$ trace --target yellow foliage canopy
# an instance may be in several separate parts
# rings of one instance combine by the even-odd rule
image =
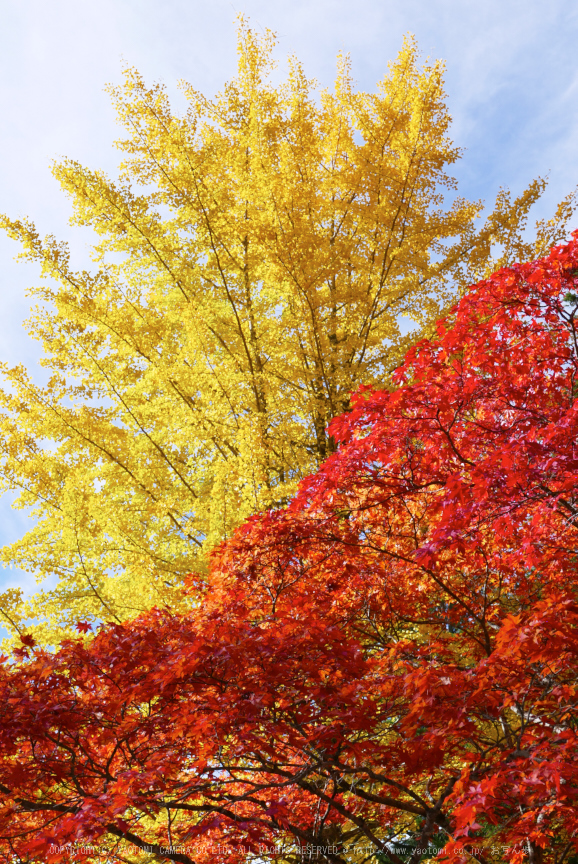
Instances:
[[[41,263],[45,282],[30,293],[41,303],[29,323],[30,333],[42,342],[49,385],[38,387],[23,367],[3,369],[1,437],[3,489],[20,491],[19,505],[33,508],[37,527],[2,552],[2,561],[42,575],[56,574],[59,587],[18,608],[10,597],[10,626],[17,630],[24,615],[47,616],[36,629],[39,638],[55,641],[62,632],[57,625],[90,618],[123,619],[155,604],[179,604],[183,575],[202,570],[205,554],[251,513],[286,502],[301,477],[315,469],[333,447],[325,432],[328,420],[348,407],[348,394],[361,383],[384,385],[410,343],[424,334],[473,279],[509,260],[537,256],[562,237],[574,203],[571,196],[562,203],[555,218],[538,226],[534,242],[522,238],[529,208],[545,186],[538,179],[514,202],[502,191],[492,214],[478,231],[473,224],[483,205],[458,198],[448,168],[460,154],[449,138],[442,63],[420,67],[415,43],[409,38],[373,94],[354,90],[347,59],[340,58],[334,91],[318,90],[293,58],[284,84],[271,84],[273,35],[258,37],[243,23],[239,30],[239,73],[213,101],[183,84],[189,110],[176,117],[161,86],[148,88],[135,70],[127,70],[124,86],[110,91],[128,138],[118,144],[124,155],[118,182],[67,159],[53,170],[74,205],[73,222],[95,230],[94,273],[73,271],[65,244],[41,239],[31,223],[3,218],[4,228],[24,245],[24,255]],[[502,251],[500,261],[490,258],[496,243]]]

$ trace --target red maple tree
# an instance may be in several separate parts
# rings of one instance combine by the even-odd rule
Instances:
[[[351,412],[334,421],[330,430],[341,446],[316,475],[307,479],[289,509],[254,517],[217,551],[208,581],[191,578],[191,611],[185,616],[160,608],[124,625],[105,625],[94,638],[65,643],[55,655],[25,642],[18,665],[5,662],[0,673],[0,857],[4,862],[86,860],[212,862],[253,860],[415,863],[437,855],[437,860],[570,863],[578,852],[577,666],[578,654],[577,539],[578,234],[539,261],[505,269],[473,288],[439,327],[437,340],[422,342],[409,353],[390,390],[358,392]]]

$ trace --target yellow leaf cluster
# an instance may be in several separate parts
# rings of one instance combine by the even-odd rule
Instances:
[[[38,305],[28,328],[42,344],[50,382],[39,387],[23,367],[2,367],[5,383],[1,401],[2,488],[20,492],[19,506],[32,509],[37,525],[19,541],[2,549],[2,562],[58,580],[55,590],[39,594],[18,614],[37,616],[36,636],[52,642],[78,619],[123,620],[154,604],[179,605],[184,574],[203,571],[207,553],[250,514],[286,502],[302,476],[314,470],[335,446],[325,431],[330,419],[348,408],[349,394],[361,383],[385,385],[409,345],[424,334],[472,280],[506,261],[538,254],[563,235],[574,199],[564,200],[555,218],[539,226],[533,242],[523,240],[527,213],[545,185],[537,179],[515,202],[503,191],[482,227],[474,227],[483,205],[459,198],[448,169],[460,154],[449,138],[442,63],[420,66],[416,43],[409,37],[373,94],[355,90],[348,59],[340,56],[334,90],[320,90],[292,57],[285,82],[272,84],[274,36],[258,36],[241,20],[238,73],[212,101],[185,84],[186,114],[175,115],[162,86],[147,87],[135,69],[127,69],[124,86],[110,91],[127,137],[118,144],[124,158],[116,181],[67,159],[53,169],[74,207],[73,222],[96,232],[93,272],[73,270],[66,244],[41,239],[32,223],[2,218],[4,229],[23,244],[25,256],[40,263],[45,280],[31,291]]]

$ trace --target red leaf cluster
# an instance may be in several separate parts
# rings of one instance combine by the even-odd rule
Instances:
[[[65,643],[56,655],[37,648],[17,666],[3,665],[0,680],[0,860],[67,861],[73,843],[79,858],[98,860],[87,844],[104,844],[109,854],[149,855],[180,862],[277,858],[289,861],[419,861],[443,847],[438,860],[565,862],[578,852],[577,668],[578,664],[578,448],[577,236],[544,259],[501,271],[473,288],[439,327],[437,340],[420,343],[407,357],[391,390],[360,390],[349,413],[334,421],[331,431],[341,445],[318,473],[305,481],[289,509],[254,517],[218,551],[200,599],[197,584],[187,616],[159,609],[124,625],[107,625],[90,641]]]

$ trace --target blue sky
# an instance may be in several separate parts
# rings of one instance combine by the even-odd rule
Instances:
[[[112,144],[117,134],[104,84],[120,81],[122,61],[138,67],[148,81],[162,80],[178,100],[176,84],[181,77],[208,94],[215,93],[235,70],[235,14],[246,13],[256,28],[267,27],[279,33],[278,59],[294,52],[323,86],[332,84],[337,51],[349,51],[359,88],[372,89],[398,51],[405,32],[415,33],[424,56],[446,60],[448,101],[454,119],[453,138],[466,151],[455,172],[463,194],[491,202],[501,184],[518,193],[534,176],[550,174],[550,186],[538,215],[550,213],[556,201],[578,184],[578,3],[564,0],[305,0],[17,0],[0,0],[1,26],[0,35],[0,212],[33,217],[42,233],[52,232],[82,249],[87,236],[67,225],[68,206],[50,173],[50,161],[64,155],[113,173],[117,156]],[[0,236],[0,357],[9,362],[36,363],[37,350],[20,327],[28,309],[24,291],[37,278],[34,267],[13,262],[16,247]],[[7,500],[0,501],[0,541],[14,540],[25,527],[25,517],[10,510]],[[4,573],[4,584],[15,584],[19,575]]]

